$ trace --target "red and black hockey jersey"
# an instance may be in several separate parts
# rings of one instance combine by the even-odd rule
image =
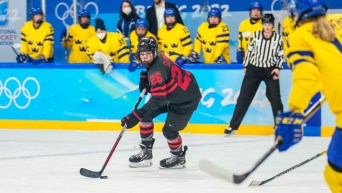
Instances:
[[[176,64],[164,55],[158,55],[147,69],[148,78],[152,97],[141,109],[143,114],[157,111],[167,105],[169,110],[175,113],[185,114],[192,112],[197,109],[198,103],[201,98],[201,94],[196,80],[193,74],[183,69]]]

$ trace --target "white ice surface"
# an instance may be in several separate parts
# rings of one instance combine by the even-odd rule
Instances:
[[[200,159],[206,158],[234,172],[239,173],[246,171],[273,145],[273,136],[262,137],[258,136],[235,136],[227,138],[222,135],[204,135],[182,134],[183,144],[188,145],[189,149],[187,153],[187,168],[175,170],[159,170],[159,161],[170,155],[165,138],[159,133],[155,133],[155,138],[153,166],[148,168],[137,168],[133,169],[128,167],[128,158],[139,151],[138,147],[139,133],[127,131],[123,136],[103,175],[108,175],[108,179],[93,179],[84,177],[79,174],[79,169],[83,167],[95,171],[100,170],[119,133],[120,132],[68,131],[24,130],[16,130],[0,129],[0,193],[172,193],[290,193],[326,193],[330,192],[324,180],[323,171],[326,164],[326,154],[260,187],[247,187],[252,180],[265,180],[319,153],[328,147],[330,138],[307,137],[300,143],[285,153],[276,152],[247,179],[240,185],[234,185],[213,177],[199,170],[198,163]]]

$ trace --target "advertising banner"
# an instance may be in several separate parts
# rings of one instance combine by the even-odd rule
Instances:
[[[103,75],[100,72],[94,65],[71,67],[67,68],[53,67],[45,65],[36,68],[2,68],[0,76],[0,119],[46,120],[51,120],[84,121],[97,119],[106,120],[115,120],[119,121],[123,116],[130,112],[139,94],[138,84],[139,82],[139,70],[133,73],[127,71],[126,66],[117,65],[112,73]],[[232,116],[243,78],[243,72],[240,65],[235,69],[222,68],[224,69],[214,69],[206,67],[202,65],[203,68],[198,67],[194,69],[189,69],[195,76],[201,89],[202,99],[198,108],[191,119],[191,123],[214,124],[227,124]],[[264,83],[262,83],[252,103],[244,120],[243,124],[262,125],[273,125],[273,117],[271,107],[265,95],[266,89]],[[288,69],[281,72],[281,88],[282,100],[285,105],[291,85],[291,73]],[[166,116],[161,116],[156,118],[156,122],[162,122]],[[143,100],[142,105],[150,98],[150,94]]]
[[[0,51],[1,55],[0,62],[15,62],[16,55],[14,51],[12,50],[11,46],[15,44],[20,42],[21,27],[26,20],[26,0],[0,0]]]

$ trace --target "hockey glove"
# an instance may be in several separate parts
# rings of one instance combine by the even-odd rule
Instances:
[[[139,88],[140,92],[142,92],[145,87],[146,89],[145,95],[147,95],[148,92],[150,92],[150,86],[148,80],[148,76],[146,71],[141,71],[140,75]]]
[[[62,29],[62,31],[60,33],[60,42],[64,41],[63,40],[63,38],[65,38],[67,33],[67,29],[66,28]]]
[[[328,158],[329,162],[333,164],[334,166],[340,168],[338,169],[342,169],[342,153],[341,155],[342,149],[342,128],[336,128],[331,140],[328,150]]]
[[[280,145],[278,148],[280,152],[285,151],[292,146],[300,141],[301,141],[303,135],[302,126],[304,118],[302,114],[293,112],[294,111],[289,111],[287,112],[281,113],[277,115],[276,120],[276,125],[275,136],[276,140],[279,136],[282,140]]]
[[[40,56],[39,58],[33,60],[32,63],[32,64],[37,65],[41,63],[44,63],[45,61],[45,57],[44,56]]]
[[[128,129],[129,129],[133,127],[138,124],[141,120],[141,116],[139,115],[139,111],[135,109],[135,110],[131,111],[133,112],[127,115],[121,119],[121,126],[125,126],[126,124],[127,128]]]
[[[135,53],[131,53],[130,56],[130,65],[129,63],[128,68],[129,72],[134,72],[138,67],[139,69],[141,65],[140,64],[139,60],[137,58]]]
[[[21,53],[17,55],[16,59],[17,63],[22,63],[27,61],[27,58],[28,56],[22,53]]]
[[[237,51],[237,54],[236,59],[238,63],[242,64],[243,62],[244,56],[244,52],[242,51]]]
[[[193,51],[192,51],[190,55],[189,56],[189,60],[194,63],[194,62],[198,62],[196,61],[200,58],[199,54]]]
[[[182,67],[186,62],[187,64],[187,60],[185,56],[184,55],[180,55],[176,58],[175,62],[178,66]]]
[[[222,56],[219,56],[214,62],[218,64],[227,64],[227,63],[226,59]]]

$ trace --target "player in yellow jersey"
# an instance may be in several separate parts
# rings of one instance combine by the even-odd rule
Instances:
[[[115,32],[107,32],[104,23],[102,19],[99,18],[95,20],[95,25],[96,35],[93,35],[87,42],[87,53],[94,63],[98,64],[102,64],[105,72],[109,73],[112,69],[111,62],[118,63],[129,63],[129,57],[130,51],[122,34]]]
[[[333,193],[342,193],[342,84],[342,46],[342,14],[326,17],[327,7],[324,0],[291,0],[289,6],[296,22],[297,27],[291,35],[289,43],[289,52],[288,57],[292,67],[293,73],[292,78],[293,84],[288,103],[290,111],[278,115],[275,135],[282,138],[282,142],[278,149],[283,152],[302,139],[302,128],[301,123],[303,120],[303,112],[309,104],[312,97],[319,91],[323,93],[327,99],[330,110],[336,115],[336,127],[329,146],[327,156],[329,160],[324,173],[326,181]]]
[[[139,61],[137,59],[136,53],[138,48],[137,47],[139,42],[141,38],[146,37],[152,37],[155,39],[157,39],[152,33],[148,31],[149,27],[149,24],[147,20],[145,19],[140,18],[136,21],[135,26],[135,30],[132,31],[130,35],[131,46],[130,63],[128,67],[128,69],[130,72],[134,72],[135,70],[141,66]]]
[[[237,54],[236,58],[237,62],[242,64],[243,62],[244,57],[247,52],[248,44],[249,44],[251,35],[256,31],[259,31],[263,29],[261,21],[262,11],[263,13],[263,7],[261,3],[257,1],[255,1],[250,4],[249,8],[249,12],[250,18],[246,19],[241,22],[239,26],[238,43],[238,47]]]
[[[164,12],[164,16],[165,24],[158,31],[158,38],[159,50],[169,57],[172,61],[176,62],[179,66],[183,66],[187,62],[186,58],[190,55],[193,45],[190,34],[188,28],[181,24],[176,22],[176,13],[175,9],[171,8],[166,8]]]
[[[60,40],[61,38],[62,45],[65,49],[70,48],[70,54],[68,58],[68,62],[71,63],[90,63],[91,61],[86,51],[87,40],[92,36],[95,34],[95,30],[93,26],[90,26],[90,14],[87,10],[83,9],[81,9],[78,13],[78,24],[71,25],[67,33],[67,29],[63,29],[60,35]]]
[[[193,52],[191,53],[190,60],[192,62],[196,62],[200,57],[201,50],[203,51],[204,63],[220,63],[222,64],[231,63],[229,51],[229,45],[230,33],[229,28],[227,24],[221,21],[222,17],[221,10],[218,8],[212,8],[208,13],[208,17],[207,22],[203,22],[199,27],[195,40]]]
[[[155,39],[157,39],[152,33],[148,31],[149,27],[149,24],[147,20],[141,18],[137,20],[135,24],[135,30],[131,32],[130,36],[131,42],[131,51],[134,53],[136,53],[138,48],[137,48],[139,41],[142,37],[152,37]]]
[[[16,59],[18,63],[28,62],[32,62],[34,64],[45,63],[50,63],[54,62],[53,46],[54,44],[54,30],[50,23],[43,21],[43,12],[41,8],[31,8],[30,12],[31,20],[25,23],[24,24],[21,30],[21,47],[20,52]]]
[[[289,41],[289,37],[292,33],[294,31],[295,23],[291,16],[287,16],[284,20],[283,22],[282,39],[283,37],[284,47],[284,55],[287,56],[288,52]],[[288,60],[287,63],[289,63]]]

